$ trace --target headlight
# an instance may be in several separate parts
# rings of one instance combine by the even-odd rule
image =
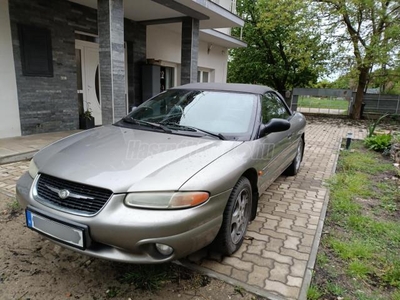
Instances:
[[[34,178],[35,178],[38,173],[38,169],[34,161],[34,159],[31,159],[29,167],[29,171],[28,171],[31,177]]]
[[[155,192],[153,193],[132,193],[128,194],[125,198],[125,204],[129,206],[136,207],[158,209],[174,209],[190,207],[196,206],[205,202],[209,199],[209,193],[205,192]]]

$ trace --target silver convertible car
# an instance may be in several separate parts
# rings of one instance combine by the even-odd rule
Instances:
[[[295,175],[299,170],[303,155],[306,121],[301,113],[291,112],[279,94],[268,87],[255,85],[210,83],[206,84],[190,84],[170,89],[146,101],[121,120],[113,124],[78,133],[53,143],[37,153],[30,163],[29,171],[20,178],[16,188],[18,201],[25,208],[27,227],[65,247],[91,256],[124,262],[139,263],[161,263],[181,258],[211,244],[214,249],[226,255],[234,253],[242,244],[249,222],[256,217],[259,194],[284,172],[288,175]]]

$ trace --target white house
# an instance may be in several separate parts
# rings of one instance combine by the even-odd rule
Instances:
[[[226,82],[228,49],[247,45],[230,35],[231,28],[244,26],[243,20],[236,15],[235,0],[32,0],[0,0],[0,138],[55,131],[77,129],[79,125],[79,115],[90,108],[98,125],[112,123],[126,114],[132,106],[138,105],[151,96],[170,87],[191,82]]]

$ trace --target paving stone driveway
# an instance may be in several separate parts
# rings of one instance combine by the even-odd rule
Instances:
[[[320,122],[308,124],[306,130],[306,145],[304,159],[299,174],[294,177],[281,177],[264,192],[259,201],[259,211],[257,217],[249,226],[247,238],[239,251],[232,256],[222,258],[219,254],[202,252],[191,256],[184,264],[189,267],[203,272],[209,275],[242,287],[252,292],[270,299],[306,299],[306,294],[314,265],[328,199],[328,192],[322,183],[333,174],[341,139],[346,136],[348,132],[352,132],[355,139],[365,138],[365,130],[355,127],[344,125],[344,121],[335,120],[333,125]]]
[[[281,177],[266,191],[262,193],[259,203],[259,211],[255,220],[250,224],[247,236],[241,249],[231,257],[223,257],[214,253],[208,253],[204,250],[191,256],[182,262],[186,266],[228,282],[234,285],[241,286],[249,291],[271,299],[305,299],[315,260],[328,199],[328,192],[322,182],[332,175],[337,158],[340,140],[352,131],[355,139],[362,139],[365,135],[365,130],[343,124],[345,121],[336,121],[335,125],[322,122],[315,122],[307,125],[305,154],[300,173],[294,177]],[[28,162],[21,162],[5,165],[0,165],[0,193],[14,194],[15,180],[28,168]]]

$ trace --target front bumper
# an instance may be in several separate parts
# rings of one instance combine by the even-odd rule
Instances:
[[[140,209],[128,207],[124,204],[124,194],[114,194],[101,211],[94,216],[89,217],[74,215],[45,206],[34,199],[32,192],[33,179],[26,172],[17,182],[16,191],[17,199],[24,208],[28,205],[50,216],[55,220],[59,219],[66,220],[88,226],[91,243],[84,251],[54,240],[54,242],[75,251],[92,256],[116,261],[132,263],[161,263],[181,258],[206,246],[212,242],[217,234],[222,223],[223,213],[231,191],[226,191],[220,194],[212,196],[205,204],[193,208],[177,210],[158,210]],[[166,244],[173,248],[174,252],[168,256],[161,255],[155,248],[155,243]]]

